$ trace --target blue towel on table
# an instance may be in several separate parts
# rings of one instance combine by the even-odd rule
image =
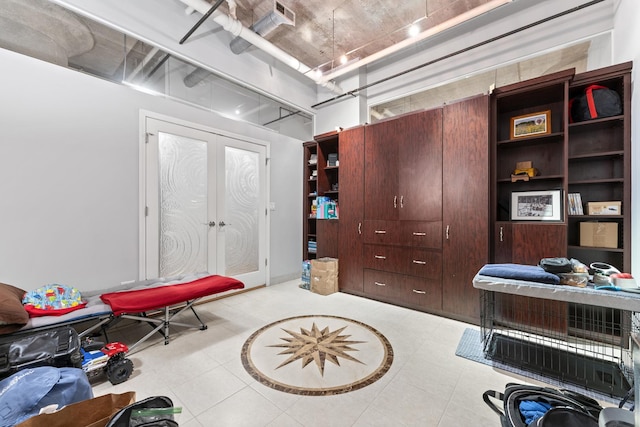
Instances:
[[[557,275],[544,271],[543,267],[529,265],[513,264],[487,264],[481,268],[478,274],[488,276],[510,279],[521,280],[551,284],[559,284],[560,279]]]

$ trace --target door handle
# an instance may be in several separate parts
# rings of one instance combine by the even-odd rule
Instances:
[[[359,222],[358,227],[358,234],[361,235],[362,233],[362,224],[363,223]]]
[[[400,208],[403,208],[403,197],[401,194],[400,201]]]
[[[208,225],[210,227],[215,227],[216,225],[215,221],[211,221],[207,223],[204,223],[204,225]]]
[[[225,226],[230,225],[232,224],[227,224],[223,221],[220,221],[218,225],[219,225],[220,229],[221,228]]]
[[[394,196],[394,201],[393,205],[394,203],[394,208],[397,208],[397,196]]]
[[[446,240],[449,240],[449,232],[450,226],[448,225],[447,224],[445,234]]]
[[[501,225],[499,233],[499,241],[502,242],[503,242],[503,228]]]

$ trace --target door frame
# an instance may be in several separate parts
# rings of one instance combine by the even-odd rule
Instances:
[[[139,162],[139,169],[138,226],[139,233],[138,240],[139,251],[138,268],[138,280],[145,280],[146,276],[146,194],[147,184],[146,180],[147,172],[146,145],[147,141],[146,128],[146,120],[151,119],[168,122],[177,125],[187,127],[262,146],[265,148],[265,205],[269,207],[270,193],[270,144],[264,141],[204,125],[157,113],[147,110],[140,110],[139,117],[139,148],[138,152]],[[271,211],[267,208],[265,212],[265,279],[265,285],[270,286],[270,221]]]

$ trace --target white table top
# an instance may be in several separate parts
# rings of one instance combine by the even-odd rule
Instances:
[[[565,285],[553,285],[528,281],[486,276],[477,274],[473,280],[473,287],[480,289],[496,292],[545,299],[583,304],[631,311],[640,313],[640,293],[625,291],[595,290],[591,284],[584,288]]]

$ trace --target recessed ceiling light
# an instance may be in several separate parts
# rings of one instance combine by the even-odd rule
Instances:
[[[415,24],[410,26],[408,31],[409,37],[414,37],[418,35],[420,31],[420,29],[418,25]]]
[[[346,55],[342,55],[340,59],[341,64],[343,64],[347,63],[348,60]]]
[[[239,115],[241,111],[238,109],[236,109],[235,112],[236,115]]]

